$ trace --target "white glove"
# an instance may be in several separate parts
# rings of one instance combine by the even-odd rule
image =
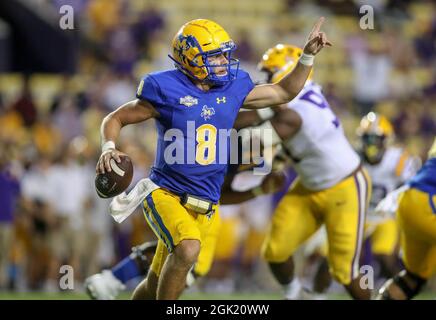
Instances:
[[[376,215],[378,215],[385,218],[385,219],[394,218],[396,212],[398,208],[400,195],[411,187],[407,183],[399,188],[387,194],[385,198],[379,202],[374,211]]]

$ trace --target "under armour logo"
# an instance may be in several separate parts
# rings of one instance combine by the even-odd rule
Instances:
[[[221,99],[217,97],[216,100],[217,104],[224,103],[226,103],[226,97],[225,96],[221,98]]]

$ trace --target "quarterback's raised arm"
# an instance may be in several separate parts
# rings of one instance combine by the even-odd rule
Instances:
[[[331,43],[327,39],[325,33],[320,31],[320,29],[325,18],[321,17],[314,26],[304,47],[303,54],[300,58],[295,69],[277,83],[260,85],[256,86],[246,97],[243,107],[250,109],[264,108],[270,106],[274,106],[286,103],[292,100],[301,90],[303,88],[312,68],[314,57],[320,50],[326,46],[331,46]]]
[[[110,159],[113,158],[119,162],[120,160],[119,155],[122,153],[115,149],[115,142],[120,134],[121,128],[129,124],[134,124],[159,116],[159,114],[151,104],[144,100],[137,99],[128,102],[109,114],[103,119],[100,130],[102,149],[102,153],[96,167],[97,173],[104,173],[106,168],[107,172],[112,170],[109,164]]]

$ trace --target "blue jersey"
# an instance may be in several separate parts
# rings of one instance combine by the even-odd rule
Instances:
[[[436,194],[436,158],[429,158],[415,176],[408,181],[408,184],[413,188],[432,194]]]
[[[156,158],[149,177],[154,183],[179,195],[187,193],[215,202],[219,201],[221,188],[227,169],[229,156],[230,142],[229,136],[220,134],[227,130],[231,130],[240,108],[249,92],[253,89],[254,85],[247,73],[240,69],[236,79],[223,86],[212,88],[208,91],[203,91],[193,84],[188,77],[178,69],[148,74],[142,79],[137,92],[137,98],[150,102],[161,115],[156,118],[158,134],[158,140]]]

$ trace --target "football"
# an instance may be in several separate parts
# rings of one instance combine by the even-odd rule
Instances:
[[[121,162],[117,163],[115,159],[110,159],[110,165],[113,171],[97,174],[95,180],[95,186],[97,194],[102,198],[109,198],[114,197],[118,195],[128,188],[132,180],[133,174],[133,166],[130,158],[125,155],[120,156]]]

